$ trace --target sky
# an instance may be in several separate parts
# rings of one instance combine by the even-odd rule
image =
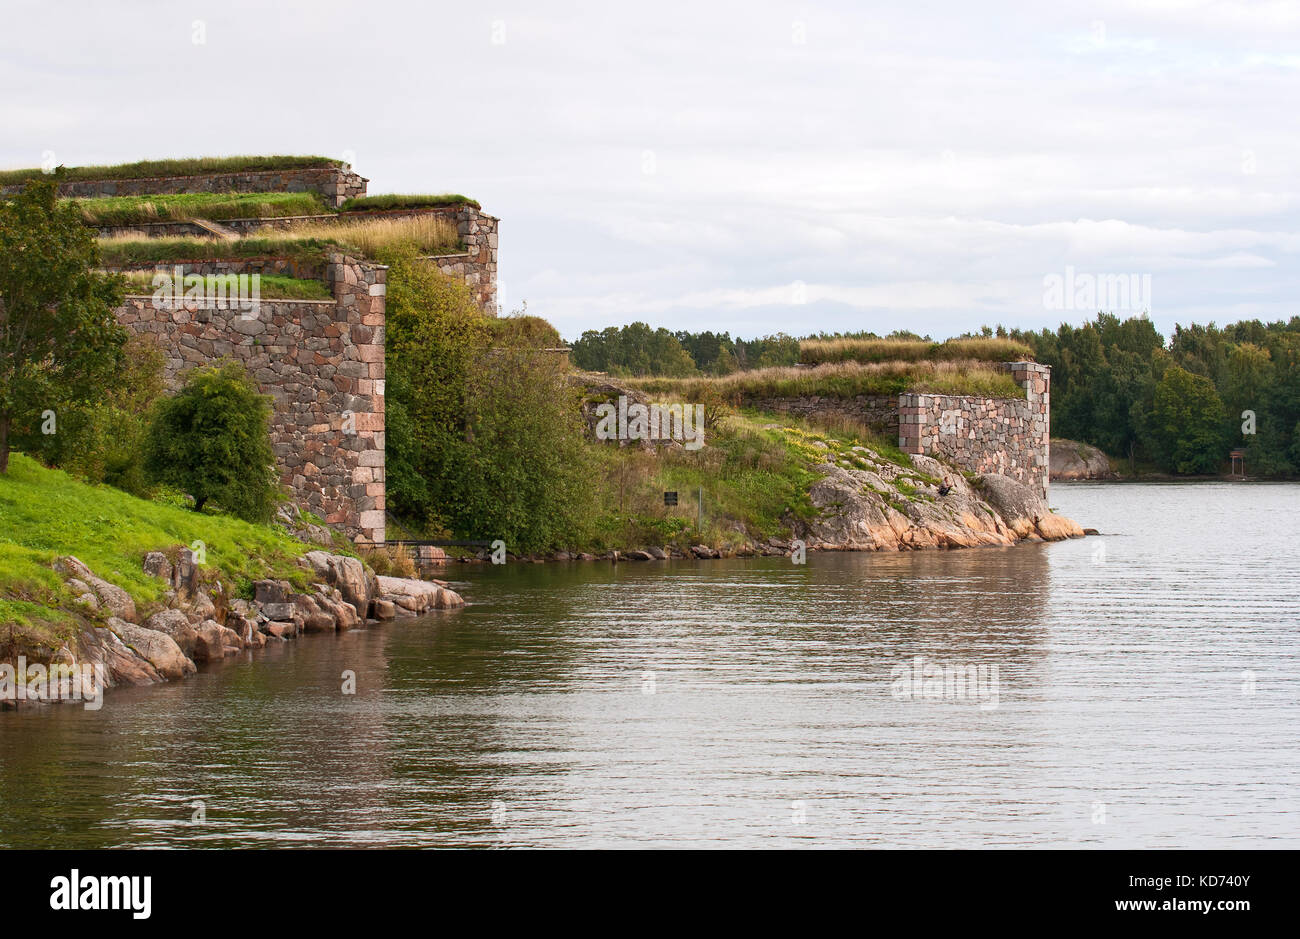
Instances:
[[[990,324],[1035,329],[1088,319],[1103,307],[1125,316],[1147,312],[1166,336],[1175,324],[1300,315],[1300,2],[1137,2],[677,3],[205,2],[0,2],[0,168],[249,153],[308,153],[350,159],[372,192],[461,192],[501,219],[499,276],[505,308],[545,316],[571,341],[583,331],[631,322],[744,336],[903,329],[943,338]]]

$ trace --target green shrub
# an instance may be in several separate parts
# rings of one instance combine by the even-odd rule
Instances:
[[[228,513],[251,522],[269,521],[279,496],[268,428],[272,399],[260,393],[240,365],[233,363],[200,368],[190,373],[178,394],[157,403],[145,441],[145,469],[153,481],[178,488],[194,498],[197,512],[211,503]]]

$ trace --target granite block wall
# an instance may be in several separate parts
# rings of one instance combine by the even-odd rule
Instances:
[[[1025,398],[1009,399],[910,393],[899,395],[899,446],[904,452],[932,455],[974,472],[993,472],[1013,478],[1047,495],[1050,467],[1050,367],[1036,363],[1019,362],[1003,364],[1025,390]]]
[[[315,513],[359,543],[383,543],[385,535],[385,374],[384,351],[386,268],[339,254],[331,255],[324,274],[334,289],[333,301],[262,300],[254,314],[214,308],[214,304],[189,302],[176,309],[143,296],[127,297],[117,317],[131,331],[153,335],[164,352],[166,381],[174,388],[188,369],[226,359],[240,362],[274,403],[270,437],[282,480],[298,504]],[[185,273],[238,273],[211,261],[201,270],[188,266]]]

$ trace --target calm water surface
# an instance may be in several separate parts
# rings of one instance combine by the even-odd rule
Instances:
[[[782,560],[454,568],[472,607],[424,620],[302,641],[222,664],[178,685],[110,692],[99,713],[72,706],[0,715],[0,846],[892,846],[1294,847],[1300,844],[1300,525],[1296,484],[1057,484],[1051,502],[1104,537],[1051,545],[936,553],[811,555],[803,568]],[[917,656],[932,664],[997,666],[997,699],[898,697],[891,674]],[[341,694],[345,669],[356,674],[356,695]],[[202,801],[207,822],[190,820]]]

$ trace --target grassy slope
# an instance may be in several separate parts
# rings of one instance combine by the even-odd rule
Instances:
[[[51,635],[65,639],[77,625],[68,614],[50,611],[54,606],[72,607],[71,598],[50,565],[60,555],[74,554],[101,577],[129,591],[140,605],[160,601],[165,588],[162,582],[142,572],[142,560],[145,552],[203,541],[207,563],[236,585],[267,576],[283,577],[305,585],[307,576],[294,560],[311,548],[274,527],[254,525],[225,516],[199,514],[181,507],[140,499],[110,487],[87,485],[58,470],[50,470],[22,454],[13,454],[8,474],[0,475],[0,627],[19,626],[36,638]]]
[[[749,538],[760,539],[788,533],[789,516],[810,517],[814,511],[807,492],[817,477],[811,467],[828,459],[848,465],[858,458],[852,448],[865,445],[885,460],[910,468],[910,458],[891,443],[845,421],[831,430],[785,416],[746,411],[727,417],[721,430],[706,437],[708,446],[692,453],[663,449],[655,456],[637,448],[600,444],[604,472],[592,489],[599,501],[615,510],[597,520],[595,541],[578,547],[588,550],[629,549],[672,543],[682,547],[702,541],[713,546],[737,545]],[[704,532],[697,531],[698,489],[704,490]],[[663,491],[679,492],[678,506],[663,506]],[[907,492],[892,494],[900,502],[909,500]]]

